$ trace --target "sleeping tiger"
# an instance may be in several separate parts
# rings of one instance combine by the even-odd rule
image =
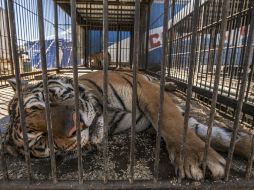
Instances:
[[[202,171],[201,165],[205,143],[198,137],[205,138],[208,127],[198,123],[195,119],[190,118],[189,123],[189,127],[195,130],[188,130],[186,148],[183,156],[185,157],[183,167],[179,167],[179,155],[183,129],[183,117],[181,111],[173,102],[170,95],[165,92],[165,98],[163,106],[161,134],[166,144],[170,159],[173,164],[182,177],[198,180],[204,178]],[[61,77],[53,76],[48,78],[48,83],[54,140],[55,153],[63,151],[75,151],[77,146],[76,141],[75,115],[74,108],[74,93],[73,80],[66,77]],[[103,140],[103,117],[102,112],[103,108],[102,103],[103,92],[102,88],[103,82],[103,72],[99,71],[83,75],[79,77],[79,91],[81,130],[81,146],[85,147],[89,145],[100,145]],[[28,134],[29,149],[32,156],[42,158],[49,156],[49,148],[47,134],[47,128],[45,120],[45,106],[42,81],[34,85],[22,82],[23,93],[25,112],[25,118]],[[108,94],[109,136],[126,131],[131,128],[132,106],[132,84],[133,77],[130,72],[110,71],[108,74],[109,81],[108,88]],[[136,131],[140,132],[152,126],[157,130],[157,118],[159,105],[159,84],[148,77],[139,73],[137,77],[137,91],[138,95],[137,104]],[[23,140],[21,130],[17,95],[15,94],[9,104],[10,126],[5,136],[5,146],[9,153],[16,152],[24,155]],[[208,153],[207,166],[211,174],[215,178],[222,178],[224,175],[225,159],[212,148],[209,148]],[[221,128],[215,128],[212,133],[212,146],[221,150],[226,151],[231,137],[232,131]],[[247,158],[250,147],[250,136],[239,136],[237,142],[236,150],[235,152]],[[11,86],[16,90],[16,85],[15,80],[9,80]]]
[[[88,57],[89,67],[90,68],[93,70],[94,69],[102,69],[103,65],[102,66],[103,62],[103,52],[98,52],[93,54]],[[108,53],[108,65],[110,65],[111,60],[111,56],[109,52]]]

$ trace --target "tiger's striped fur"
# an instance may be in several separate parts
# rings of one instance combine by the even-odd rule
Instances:
[[[170,159],[182,176],[200,181],[204,176],[200,167],[203,155],[204,143],[198,136],[203,137],[205,132],[200,133],[203,127],[197,121],[190,120],[189,126],[195,130],[188,130],[186,149],[184,153],[185,160],[182,167],[179,166],[179,153],[182,136],[183,124],[183,118],[181,112],[173,102],[169,94],[165,92],[165,99],[163,107],[162,119],[161,134],[167,145]],[[48,81],[54,139],[54,146],[56,153],[63,151],[75,151],[77,146],[76,141],[75,129],[74,108],[74,91],[72,79],[59,77],[50,77]],[[103,137],[103,117],[102,112],[103,108],[102,103],[103,92],[102,88],[103,82],[102,72],[99,71],[79,77],[79,92],[81,128],[81,146],[84,147],[89,144],[101,144]],[[123,132],[131,127],[132,103],[132,74],[128,72],[117,72],[111,71],[109,74],[108,96],[109,134],[113,135],[117,133]],[[28,131],[28,137],[30,153],[36,157],[49,157],[49,149],[47,139],[47,128],[45,120],[43,89],[42,82],[35,85],[28,85],[23,88],[24,102],[26,117],[26,124]],[[142,131],[152,125],[157,130],[157,120],[159,92],[159,86],[153,78],[140,74],[138,74],[137,90],[138,94],[136,125],[136,131]],[[23,143],[20,122],[17,96],[15,95],[9,105],[9,113],[11,117],[11,123],[5,138],[5,144],[9,147],[14,147],[18,152],[23,153]],[[208,152],[208,160],[207,165],[213,177],[219,178],[224,176],[224,170],[225,160],[215,151],[211,147]],[[221,133],[223,139],[225,134]],[[213,138],[216,138],[216,134]]]

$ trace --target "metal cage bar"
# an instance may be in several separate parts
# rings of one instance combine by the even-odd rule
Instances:
[[[50,151],[51,165],[51,169],[53,181],[53,183],[57,183],[56,168],[56,164],[54,151],[54,147],[53,143],[54,143],[53,137],[52,126],[52,121],[50,109],[49,96],[49,92],[47,86],[48,86],[47,69],[46,54],[45,45],[44,26],[43,15],[43,11],[42,0],[37,0],[38,16],[39,35],[40,41],[40,52],[41,54],[40,59],[41,57],[42,72],[43,86],[45,103],[46,121],[47,125],[48,139]]]
[[[234,131],[231,139],[229,152],[228,153],[228,157],[226,165],[225,173],[225,179],[227,182],[229,177],[231,165],[233,157],[233,154],[236,142],[236,138],[240,123],[240,118],[241,112],[243,105],[244,98],[245,92],[246,87],[248,78],[248,70],[251,57],[251,53],[253,49],[252,44],[253,44],[254,32],[254,11],[253,2],[250,2],[250,12],[251,10],[250,18],[252,18],[250,21],[249,35],[248,37],[246,51],[244,56],[242,77],[242,81],[239,93],[237,106],[235,114],[234,124],[233,127]]]
[[[58,70],[59,73],[60,66],[59,47],[59,39],[58,24],[58,8],[56,2],[54,2],[54,20],[55,36],[55,42],[56,52],[55,56],[56,62],[56,66]]]
[[[22,90],[21,78],[20,73],[20,69],[19,60],[17,52],[17,36],[16,31],[15,16],[14,9],[13,0],[9,0],[8,3],[9,21],[10,27],[11,43],[13,60],[14,64],[15,74],[16,84],[16,88],[18,99],[19,108],[20,114],[20,120],[22,131],[23,138],[24,142],[24,153],[27,166],[28,180],[29,184],[31,182],[32,174],[31,167],[30,150],[29,152],[28,139],[26,125],[25,119],[24,104]]]
[[[6,14],[5,18],[7,19],[5,19],[6,25],[6,30],[7,34],[8,42],[11,42],[10,30],[9,15],[8,8],[7,10],[8,5],[7,0],[4,0],[4,4],[6,9]],[[14,72],[14,67],[12,55],[11,51],[12,52],[11,46],[9,43],[8,49],[10,58],[11,66],[11,73],[12,75],[16,74]]]
[[[2,137],[2,133],[0,131],[0,155],[1,169],[3,173],[3,181],[8,181],[9,179],[8,173],[8,169],[6,164],[6,160],[4,154],[4,145]]]
[[[103,0],[103,128],[104,134],[103,143],[103,147],[104,167],[104,174],[103,179],[104,183],[107,183],[108,181],[108,175],[107,177],[108,171],[108,130],[109,126],[108,122],[108,26],[108,0]]]
[[[200,0],[195,0],[194,5],[194,10],[192,18],[192,39],[191,44],[190,63],[189,71],[188,82],[187,96],[186,103],[186,108],[184,118],[184,125],[183,136],[180,149],[180,162],[179,167],[181,168],[184,162],[183,152],[184,152],[186,140],[188,125],[189,116],[190,112],[190,102],[192,95],[193,78],[194,74],[194,69],[196,56],[195,49],[196,51],[197,33],[198,20],[199,4]],[[180,181],[183,175],[181,174],[180,174],[179,179]]]
[[[138,64],[140,53],[139,39],[140,35],[140,0],[135,0],[135,13],[134,32],[134,39],[133,58],[133,62],[132,66],[133,72],[133,77],[132,96],[132,118],[131,135],[130,154],[130,180],[129,178],[130,183],[133,183],[134,182],[134,178],[135,152],[135,135],[136,119],[137,99],[137,76]],[[123,35],[120,35],[120,39],[122,36]],[[121,62],[120,60],[120,64],[121,66]],[[121,49],[121,44],[120,47]],[[121,58],[121,53],[120,56]]]
[[[75,126],[77,130],[77,144],[78,164],[78,175],[79,183],[82,184],[83,182],[83,166],[82,162],[81,145],[81,135],[79,111],[80,104],[79,99],[78,77],[77,54],[77,36],[76,25],[77,21],[76,8],[76,0],[72,0],[70,1],[71,7],[71,29],[72,49],[72,54],[73,74],[74,91],[75,95],[75,115],[76,113],[75,122]]]
[[[172,56],[173,52],[173,34],[174,36],[173,31],[174,31],[173,28],[174,24],[175,4],[175,0],[172,0],[171,11],[171,28],[169,30],[169,48],[168,63],[168,71],[167,76],[170,77],[171,75],[171,70],[173,58]]]
[[[212,128],[214,123],[214,119],[216,106],[217,101],[218,89],[219,85],[221,68],[222,62],[222,52],[225,39],[225,37],[227,26],[227,17],[229,5],[230,0],[225,0],[223,1],[222,10],[222,14],[220,30],[220,40],[218,49],[218,53],[216,65],[216,70],[214,83],[213,94],[211,105],[210,117],[209,118],[207,134],[205,147],[203,161],[202,165],[203,167],[203,176],[205,176],[206,172],[206,166],[208,150],[210,147],[211,138]]]
[[[161,69],[160,88],[160,96],[159,105],[157,126],[156,145],[155,155],[154,172],[155,172],[154,177],[154,181],[158,182],[159,170],[160,152],[161,132],[162,119],[164,100],[165,80],[165,74],[167,58],[168,51],[167,53],[168,47],[167,49],[168,37],[168,25],[169,5],[169,0],[164,0],[164,9],[163,26],[162,41],[163,39],[162,46],[162,56]]]

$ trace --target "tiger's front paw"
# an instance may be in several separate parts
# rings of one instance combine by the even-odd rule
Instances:
[[[187,146],[182,156],[184,159],[182,166],[180,166],[180,158],[179,154],[176,154],[175,163],[176,170],[179,175],[183,178],[187,178],[195,180],[200,180],[204,178],[203,173],[202,165],[203,157],[203,153],[204,149],[203,146],[199,148],[188,145]],[[207,170],[206,174],[210,172],[212,178],[217,179],[223,178],[225,173],[225,166],[226,162],[224,158],[211,148],[210,148],[208,152],[206,166],[207,164]]]

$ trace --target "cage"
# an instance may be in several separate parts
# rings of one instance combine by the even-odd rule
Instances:
[[[190,188],[196,189],[213,188],[253,188],[252,178],[254,105],[253,61],[254,9],[253,1],[249,0],[133,0],[17,0],[0,0],[0,158],[1,164],[0,189],[101,189]],[[67,123],[65,112],[69,107],[61,107],[60,116],[55,114],[52,92],[57,93],[52,84],[52,79],[72,81],[71,94],[72,123],[75,127],[75,151],[64,151],[60,154],[56,151],[57,147],[54,123],[56,116]],[[92,76],[85,79],[101,93],[100,100],[103,136],[102,143],[95,149],[91,144],[83,145],[84,136],[83,117],[79,117],[82,104],[81,96],[87,89],[79,85],[82,76]],[[167,151],[167,141],[163,141],[164,135],[163,121],[165,109],[171,109],[167,101],[169,95],[164,91],[173,83],[170,96],[175,105],[184,112],[182,130],[175,138],[178,153],[176,157]],[[135,130],[143,116],[139,111],[140,89],[139,73],[156,82],[158,92],[146,91],[145,97],[155,104],[154,122],[155,129],[149,129],[143,133],[139,133]],[[35,113],[25,110],[28,101],[27,89],[36,94],[36,90],[32,91],[33,87],[40,88],[43,109],[45,130],[31,142],[32,131],[28,126],[27,115]],[[199,175],[205,176],[203,181],[199,179],[190,165],[188,171],[183,176],[181,167],[185,167],[186,153],[189,146],[189,134],[191,130],[203,142],[202,156],[198,157]],[[11,138],[20,138],[22,145],[18,146],[23,155],[10,155],[11,149],[5,144],[11,124],[15,121],[19,123],[20,135]],[[215,172],[210,166],[218,167],[209,163],[210,148],[216,149],[225,161],[220,165],[224,169],[222,179],[211,179]],[[121,98],[113,86],[118,79],[112,79],[111,73],[127,72],[125,80],[131,90],[127,96]],[[46,158],[34,158],[30,144],[39,141],[44,138],[47,143]],[[129,123],[129,131],[111,136],[112,121]],[[118,103],[128,111],[128,119],[118,109],[112,120],[110,102],[114,94]],[[16,92],[9,83],[15,78]],[[179,168],[173,166],[174,161],[179,158]],[[17,101],[13,110],[13,95]],[[100,71],[100,78],[92,79]],[[124,102],[131,97],[127,106]],[[31,88],[24,89],[24,84]],[[39,126],[40,120],[34,121]],[[155,96],[158,99],[148,99]],[[185,179],[184,177],[197,179]],[[95,114],[97,120],[99,116]]]

